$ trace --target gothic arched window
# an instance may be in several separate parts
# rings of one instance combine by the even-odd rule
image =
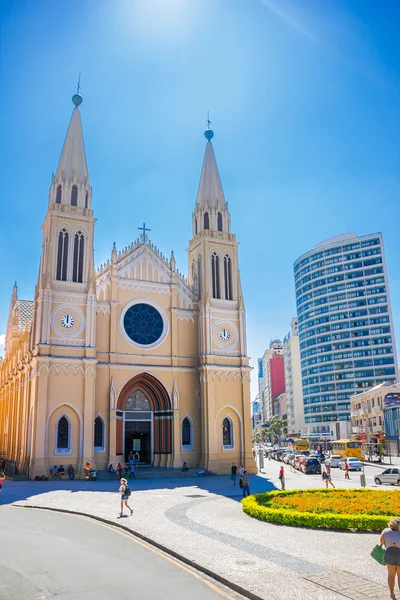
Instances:
[[[232,285],[232,262],[230,257],[227,254],[224,258],[224,272],[225,294],[225,299],[229,300],[233,300]]]
[[[198,229],[197,218],[195,220],[195,234],[199,233],[198,232]]]
[[[79,231],[75,234],[74,241],[73,268],[73,275],[72,280],[75,282],[83,283],[83,269],[84,247],[84,237],[83,232]]]
[[[220,285],[219,262],[219,256],[215,253],[212,254],[211,260],[212,282],[212,293],[214,298],[220,298]]]
[[[209,229],[209,214],[207,211],[204,215],[204,229]]]
[[[222,428],[223,446],[225,448],[233,448],[233,427],[230,418],[226,417],[225,417],[222,424]]]
[[[77,206],[78,196],[78,189],[76,185],[73,185],[71,191],[71,205],[73,206]]]
[[[192,449],[193,447],[193,439],[192,424],[189,418],[185,417],[182,422],[182,445],[183,449]]]
[[[97,449],[103,449],[105,445],[104,442],[104,423],[103,419],[99,416],[95,418],[94,425],[94,448]]]
[[[88,192],[86,192],[85,195],[85,207],[87,210],[88,206]]]
[[[222,232],[223,230],[223,224],[222,215],[219,211],[217,218],[217,227],[219,232]]]
[[[59,233],[58,238],[58,244],[57,265],[56,278],[57,280],[66,281],[67,279],[68,253],[68,249],[69,237],[68,233],[66,229],[62,229]]]
[[[58,185],[56,193],[56,203],[61,203],[62,195],[62,186],[60,185]]]
[[[70,425],[68,420],[66,416],[62,416],[58,422],[57,429],[57,450],[69,450],[70,430]]]
[[[198,258],[198,291],[200,297],[202,290],[202,260],[200,255]]]

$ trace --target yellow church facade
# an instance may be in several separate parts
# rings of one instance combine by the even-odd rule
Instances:
[[[238,244],[233,233],[212,144],[213,131],[204,132],[207,140],[199,188],[192,219],[192,235],[188,249],[188,278],[178,271],[173,253],[167,258],[150,242],[145,227],[137,240],[118,252],[114,244],[109,260],[98,268],[94,267],[94,215],[79,107],[83,99],[77,94],[72,98],[75,105],[56,172],[52,178],[43,230],[40,266],[33,301],[19,299],[16,284],[13,291],[7,327],[5,357],[0,363],[0,454],[13,461],[32,478],[48,474],[52,464],[72,465],[81,476],[87,461],[99,469],[125,461],[130,452],[139,452],[140,464],[169,468],[187,465],[227,474],[232,463],[242,464],[252,473],[255,469],[251,447],[250,370],[246,347],[246,325],[238,262]]]

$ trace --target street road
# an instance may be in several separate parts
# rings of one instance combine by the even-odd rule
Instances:
[[[325,487],[325,482],[322,481],[321,475],[306,475],[301,472],[296,470],[289,465],[279,461],[264,459],[264,467],[261,473],[268,477],[280,490],[280,485],[278,477],[280,467],[284,466],[286,485],[286,489],[298,489],[320,487]],[[345,488],[360,487],[360,471],[350,471],[350,480],[345,480],[345,472],[338,468],[332,468],[331,472],[333,484],[337,487]],[[373,478],[378,475],[391,465],[382,465],[378,467],[368,464],[365,465],[366,486],[371,488],[380,489],[393,489],[393,486],[377,486]]]
[[[37,510],[3,506],[0,510],[1,533],[0,574],[0,600],[87,600],[126,600],[136,598],[143,600],[167,599],[182,600],[215,600],[239,598],[190,569],[151,547],[136,540],[127,533],[82,517]]]

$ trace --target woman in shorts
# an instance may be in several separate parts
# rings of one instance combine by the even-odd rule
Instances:
[[[395,580],[397,574],[399,589],[400,589],[400,518],[394,518],[389,522],[388,527],[381,532],[380,544],[385,546],[385,559],[388,572],[388,583],[390,594],[390,598],[393,600],[397,600],[394,592]]]
[[[123,517],[124,505],[130,510],[131,516],[133,513],[133,511],[128,504],[129,495],[125,493],[128,486],[128,484],[127,479],[121,477],[120,481],[121,485],[120,486],[119,491],[121,494],[121,504],[120,517]]]

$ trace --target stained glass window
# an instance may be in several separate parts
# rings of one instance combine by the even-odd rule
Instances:
[[[232,425],[230,419],[226,417],[223,421],[223,446],[226,447],[231,447],[233,446]]]
[[[185,417],[182,423],[182,445],[185,446],[189,446],[192,444],[191,437],[191,425],[189,419]]]
[[[137,390],[131,394],[127,399],[125,405],[125,410],[152,411],[151,405],[148,399],[145,395],[141,390]]]
[[[104,425],[103,421],[101,417],[96,417],[94,424],[94,447],[97,448],[102,448],[104,445],[103,441],[104,433]]]
[[[143,345],[149,345],[155,343],[162,335],[164,326],[162,317],[158,311],[151,305],[139,303],[132,306],[126,311],[124,318],[124,327],[127,334],[134,342]]]
[[[64,416],[62,416],[58,423],[57,432],[57,449],[68,449],[69,439],[69,424],[68,419]]]

